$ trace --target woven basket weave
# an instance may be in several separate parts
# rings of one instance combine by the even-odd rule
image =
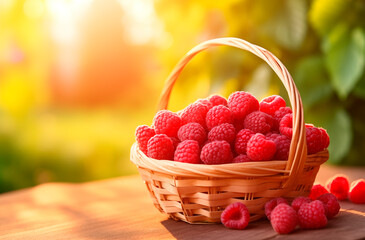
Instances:
[[[250,162],[215,165],[193,164],[183,163],[165,160],[157,160],[147,157],[138,147],[136,143],[131,147],[131,161],[136,164],[157,209],[167,214],[175,220],[181,220],[191,223],[211,223],[220,222],[220,216],[225,207],[234,202],[242,202],[248,207],[250,214],[250,221],[255,221],[264,216],[264,204],[269,200],[276,197],[284,197],[290,200],[298,196],[305,196],[309,194],[319,168],[328,158],[328,150],[307,156],[305,125],[301,98],[291,76],[283,64],[270,52],[260,47],[238,38],[221,38],[207,41],[198,45],[188,52],[179,62],[168,78],[162,93],[159,104],[159,110],[167,108],[169,97],[175,82],[186,64],[197,54],[206,49],[217,46],[231,46],[249,51],[262,59],[274,70],[287,90],[293,112],[293,134],[288,161],[274,161]]]

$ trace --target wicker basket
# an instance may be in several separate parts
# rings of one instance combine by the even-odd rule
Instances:
[[[238,38],[220,38],[204,42],[195,47],[184,56],[167,79],[159,104],[159,109],[166,109],[171,91],[175,82],[185,66],[195,55],[204,50],[216,46],[230,46],[246,50],[263,59],[275,72],[280,78],[288,93],[293,112],[293,132],[292,143],[290,147],[289,157],[287,161],[270,161],[237,163],[218,165],[190,164],[164,160],[157,160],[147,157],[138,147],[136,143],[131,147],[131,161],[136,164],[157,209],[168,214],[175,220],[181,220],[191,223],[211,223],[220,222],[220,215],[226,206],[234,202],[242,202],[248,207],[250,214],[250,221],[255,221],[264,216],[264,204],[269,200],[276,197],[284,197],[290,200],[295,197],[308,195],[320,166],[328,159],[328,150],[311,155],[307,155],[303,109],[300,95],[289,73],[283,64],[270,52],[260,47]]]

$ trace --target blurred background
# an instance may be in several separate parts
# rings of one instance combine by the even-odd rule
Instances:
[[[365,20],[365,2],[352,0],[287,0],[271,1],[229,0],[223,1],[193,0],[0,0],[0,193],[51,181],[64,181],[79,182],[135,174],[137,168],[129,161],[129,150],[134,141],[134,132],[137,125],[151,124],[160,92],[167,76],[179,59],[192,47],[207,39],[230,36],[242,38],[265,48],[272,52],[287,66],[301,93],[305,108],[305,120],[328,129],[331,139],[329,163],[343,165],[365,165]],[[259,100],[270,94],[280,94],[286,96],[280,81],[264,62],[251,54],[232,48],[221,47],[201,54],[190,63],[175,86],[170,102],[170,109],[178,110],[198,98],[206,97],[213,92],[227,96],[235,90],[251,91]]]

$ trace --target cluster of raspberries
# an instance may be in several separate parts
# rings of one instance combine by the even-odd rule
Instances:
[[[144,125],[136,128],[136,139],[140,150],[145,153],[148,157],[161,160],[171,160],[188,163],[199,164],[213,164],[236,163],[253,161],[282,160],[287,160],[293,131],[292,110],[286,106],[286,102],[282,97],[275,95],[265,98],[260,102],[250,93],[242,91],[236,91],[229,96],[228,100],[219,95],[213,95],[207,98],[198,100],[177,113],[166,110],[159,111],[154,117],[152,127]],[[327,148],[329,144],[329,136],[324,128],[318,128],[306,123],[306,135],[308,154],[314,154]]]

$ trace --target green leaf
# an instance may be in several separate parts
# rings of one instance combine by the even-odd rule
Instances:
[[[365,61],[364,51],[365,45],[365,35],[363,31],[359,28],[358,28],[351,31],[341,35],[342,36],[335,39],[337,41],[329,42],[327,51],[325,55],[325,60],[327,68],[331,76],[332,83],[338,94],[342,99],[346,98],[352,90],[363,73]]]
[[[357,84],[354,89],[354,94],[359,97],[365,99],[365,73],[363,76]]]

